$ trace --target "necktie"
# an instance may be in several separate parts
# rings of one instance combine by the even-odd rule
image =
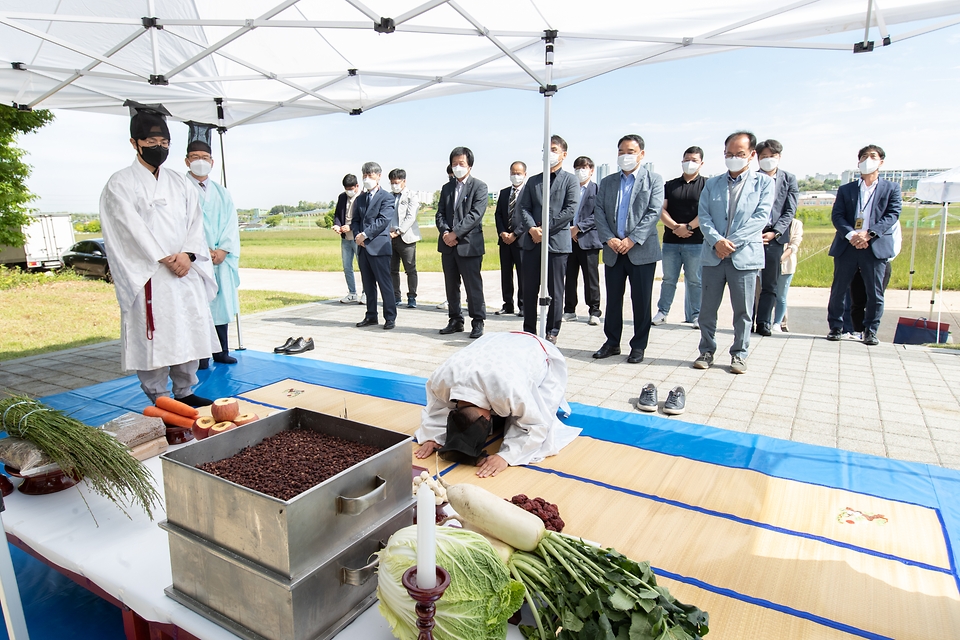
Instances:
[[[202,190],[202,191],[206,191],[206,187],[207,189],[205,182],[200,182],[198,183]]]
[[[519,189],[515,186],[512,191],[508,206],[508,231],[512,233],[514,229],[514,215]]]

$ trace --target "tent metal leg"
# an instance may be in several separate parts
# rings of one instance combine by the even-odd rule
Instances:
[[[29,640],[27,628],[20,595],[9,547],[4,536],[0,543],[0,601],[8,635],[11,640]],[[2,499],[0,496],[0,513],[4,510]],[[2,516],[0,516],[0,532],[3,532]]]
[[[539,301],[538,335],[542,338],[546,337],[547,316],[551,302],[548,287],[550,220],[550,187],[551,107],[552,97],[557,88],[551,85],[554,56],[554,43],[556,36],[556,31],[546,31],[544,37],[545,45],[545,58],[546,86],[540,88],[544,98],[543,174],[541,230],[542,228]]]
[[[945,248],[945,237],[947,221],[947,206],[945,203],[941,209],[940,216],[941,220],[933,278],[931,293],[929,317],[932,318],[936,301],[937,284],[938,278],[941,272],[941,265]]]
[[[243,341],[241,323],[241,317],[239,312],[236,317],[236,324],[238,340],[237,347],[233,350],[238,351],[242,351],[246,349],[243,345]]]
[[[915,256],[917,240],[920,202],[918,200],[916,204],[913,229],[912,247],[911,252],[909,273],[908,282],[908,294],[906,308],[911,308],[911,302],[912,285],[915,272]]]

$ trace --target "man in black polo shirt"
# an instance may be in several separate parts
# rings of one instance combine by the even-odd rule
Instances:
[[[664,200],[660,218],[664,225],[663,244],[663,277],[657,312],[651,321],[655,326],[665,322],[674,299],[681,267],[683,267],[685,288],[684,322],[692,324],[694,329],[699,329],[698,318],[700,310],[701,296],[700,265],[703,236],[699,227],[698,210],[700,195],[705,183],[705,178],[699,174],[703,161],[703,150],[697,146],[692,146],[684,152],[682,164],[683,175],[667,182],[664,187]]]

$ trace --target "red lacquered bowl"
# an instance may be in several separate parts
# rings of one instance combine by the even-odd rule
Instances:
[[[27,495],[45,495],[55,493],[66,489],[78,484],[80,477],[73,477],[69,476],[59,469],[42,474],[31,476],[23,476],[17,470],[5,465],[4,471],[14,477],[22,478],[23,482],[18,487],[19,491]]]
[[[185,443],[194,439],[194,435],[191,428],[167,427],[166,430],[166,439],[168,444],[172,445]]]

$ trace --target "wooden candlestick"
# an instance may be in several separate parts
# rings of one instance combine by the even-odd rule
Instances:
[[[441,598],[450,581],[450,574],[440,566],[436,566],[437,578],[437,587],[430,589],[420,589],[417,585],[416,577],[418,568],[414,565],[405,572],[402,577],[402,583],[410,596],[416,603],[416,612],[418,617],[417,626],[419,630],[418,640],[433,640],[432,631],[435,625],[435,602]]]

